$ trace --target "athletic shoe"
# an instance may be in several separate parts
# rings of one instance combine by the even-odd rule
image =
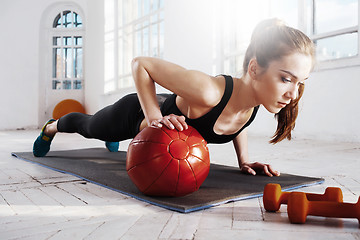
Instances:
[[[111,152],[118,152],[119,146],[119,142],[110,142],[106,141],[105,144],[107,149]]]
[[[57,120],[53,119],[50,119],[43,127],[40,134],[33,144],[33,155],[36,157],[43,157],[49,152],[52,139],[54,138],[49,136],[45,135],[44,130],[48,124],[52,123],[53,122]]]

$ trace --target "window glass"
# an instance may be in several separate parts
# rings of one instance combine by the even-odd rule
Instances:
[[[142,9],[143,5],[142,4],[142,0],[138,0],[137,7],[137,16],[140,17],[142,16]]]
[[[53,78],[61,78],[61,73],[62,65],[61,67],[62,62],[61,53],[61,49],[59,48],[54,48],[53,51]],[[57,88],[52,88],[55,89]]]
[[[74,15],[74,27],[81,27],[82,25],[82,20],[80,16],[75,12],[73,13]]]
[[[77,48],[75,49],[74,50],[74,57],[73,62],[74,70],[74,77],[77,78],[81,78],[83,77],[82,60],[82,48]]]
[[[115,33],[119,34],[112,39],[118,39],[117,49],[113,49],[117,52],[116,60],[109,56],[109,61],[116,62],[118,63],[117,69],[114,70],[118,76],[113,78],[105,79],[106,85],[104,92],[108,92],[113,91],[119,88],[132,87],[134,84],[131,77],[131,60],[137,56],[142,56],[163,57],[164,39],[164,27],[163,20],[164,22],[163,8],[163,0],[115,0],[118,6],[117,19],[111,19],[111,16],[107,16],[107,20],[112,21],[117,24]]]
[[[305,23],[306,32],[305,33],[309,36],[313,34],[313,1],[315,0],[305,0],[305,8],[303,13],[305,18],[306,18]]]
[[[148,56],[149,54],[149,28],[148,26],[144,29],[143,30],[143,36],[142,34],[143,40],[142,38],[143,48],[142,55]]]
[[[120,7],[122,10],[122,14],[119,15],[119,18],[122,18],[122,21],[120,21],[124,24],[126,24],[132,21],[133,16],[133,12],[131,6],[132,6],[130,1],[129,0],[125,0],[120,2],[119,3]],[[142,7],[141,6],[141,0],[138,0],[138,6]],[[142,14],[141,13],[141,9],[139,10],[138,8],[138,15]]]
[[[152,36],[151,41],[152,39],[151,46],[151,55],[154,56],[158,56],[158,43],[159,45],[158,36],[158,25],[156,24],[157,25],[152,25],[151,33],[152,31]]]
[[[65,28],[69,28],[72,27],[72,15],[70,11],[64,11],[63,14],[63,18],[62,16],[63,21],[63,25]]]
[[[74,87],[72,88],[76,89],[80,89],[78,90],[82,89],[82,81],[80,80],[74,80]]]
[[[68,46],[72,45],[72,37],[63,37],[63,44],[64,46]]]
[[[74,37],[75,45],[80,46],[83,44],[82,41],[82,37]]]
[[[56,17],[54,21],[53,26],[55,28],[61,27],[61,14],[59,13]]]
[[[269,6],[271,10],[271,15],[280,19],[284,20],[289,26],[297,28],[298,24],[298,1],[290,0],[292,1],[286,0],[271,0],[271,4]]]
[[[71,89],[71,81],[69,80],[64,80],[63,83],[63,89]]]
[[[156,15],[152,15],[150,18],[150,22],[152,23],[156,23],[158,20],[158,14],[154,14]]]
[[[151,9],[152,11],[156,11],[159,7],[159,0],[153,0],[152,2]]]
[[[135,55],[141,55],[142,51],[142,35],[141,31],[138,31],[135,36],[136,46],[135,51]]]
[[[74,28],[72,27],[78,28],[82,27],[82,20],[80,16],[76,12],[72,12],[68,10],[67,10],[58,14],[55,18],[53,24],[53,28]]]
[[[63,51],[63,57],[65,61],[65,67],[64,71],[65,75],[65,78],[71,78],[73,77],[72,70],[72,66],[71,68],[72,62],[72,53],[71,48],[64,48]]]
[[[315,6],[314,13],[315,11],[314,33],[316,34],[323,33],[340,29],[354,26],[358,25],[358,0],[315,0]]]
[[[61,37],[53,37],[53,46],[60,46],[61,44]]]
[[[83,38],[80,31],[83,24],[80,16],[75,12],[68,10],[59,13],[55,18],[53,23],[52,52],[52,89],[56,90],[65,89],[63,90],[76,89],[82,89],[83,77]],[[65,30],[69,28],[76,28],[67,30]]]
[[[52,83],[52,89],[57,90],[61,89],[61,82],[58,80],[53,80]]]
[[[159,29],[159,38],[158,36],[159,44],[159,57],[163,57],[164,55],[164,22],[162,22],[164,21],[160,22],[159,27],[160,31]]]
[[[307,12],[313,7],[313,21],[307,21],[313,24],[312,25],[308,25],[309,33],[314,35],[316,46],[317,60],[321,61],[332,60],[351,57],[358,55],[358,35],[357,28],[351,28],[358,26],[358,0],[312,0],[314,1],[307,0],[308,5]],[[339,31],[343,31],[334,36],[334,31]],[[312,14],[307,14],[310,18]],[[321,39],[316,39],[316,37],[321,37]]]
[[[322,39],[316,41],[317,51],[317,59],[320,61],[336,59],[356,56],[358,53],[358,33],[352,33],[348,34],[339,35],[334,37],[330,37]]]
[[[143,0],[143,15],[148,15],[150,12],[150,0]]]

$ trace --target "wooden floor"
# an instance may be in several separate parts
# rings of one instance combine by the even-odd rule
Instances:
[[[355,239],[360,240],[359,220],[355,219],[342,219],[318,217],[308,217],[306,224],[289,224],[285,205],[277,213],[269,213],[264,210],[261,198],[230,203],[204,210],[187,214],[174,212],[150,205],[69,175],[60,173],[10,156],[12,151],[31,151],[33,142],[40,131],[1,131],[0,139],[0,239],[107,239],[249,239]],[[329,142],[310,140],[294,140],[273,146],[266,143],[267,139],[250,136],[249,143],[250,156],[253,161],[268,162],[282,172],[326,178],[325,184],[300,189],[307,192],[323,193],[327,186],[337,186],[343,190],[344,202],[356,203],[360,195],[360,143]],[[76,135],[58,134],[54,140],[52,150],[61,150],[105,146],[102,142],[95,140],[88,140]],[[212,162],[236,166],[236,159],[231,144],[210,146]],[[121,143],[121,149],[125,151],[129,142]]]

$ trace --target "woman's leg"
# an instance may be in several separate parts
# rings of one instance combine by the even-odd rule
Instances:
[[[51,141],[57,132],[74,133],[78,133],[86,138],[93,138],[109,142],[118,142],[124,140],[133,138],[138,134],[141,123],[144,117],[137,94],[129,94],[113,104],[104,108],[93,115],[89,115],[80,113],[71,113],[64,116],[52,123],[47,124],[38,138],[35,142],[34,145],[34,155],[44,156],[50,148]],[[159,106],[161,106],[165,100],[171,94],[159,94],[158,97]],[[44,134],[51,139],[46,142],[43,141],[42,134]],[[42,152],[37,155],[35,152]]]
[[[44,129],[44,133],[45,135],[50,137],[54,137],[57,132],[58,132],[57,128],[57,124],[58,120],[55,121],[51,123],[46,125]]]
[[[117,142],[135,137],[139,130],[139,125],[144,116],[141,110],[140,104],[136,94],[131,94],[124,97],[112,105],[106,107],[99,111],[93,115],[88,115],[80,113],[71,113],[64,116],[57,121],[56,131],[54,127],[54,131],[70,133],[78,133],[87,138],[93,138],[110,142]],[[49,124],[49,129],[54,126]]]
[[[45,126],[39,136],[34,143],[33,148],[33,152],[35,156],[40,157],[45,156],[48,151],[49,151],[51,142],[57,132],[74,133],[78,133],[87,138],[93,138],[109,142],[117,142],[135,137],[139,130],[140,124],[144,117],[137,95],[138,94],[131,94],[124,97],[115,103],[99,111],[95,115],[90,115],[79,113],[71,113],[64,116],[54,122],[49,121]]]
[[[125,96],[112,105],[106,107],[94,114],[93,116],[80,113],[71,113],[64,116],[54,123],[47,125],[45,132],[49,134],[49,136],[54,136],[57,132],[78,133],[87,138],[93,138],[105,141],[116,142],[132,138],[134,138],[139,131],[140,125],[144,117],[137,94],[136,93]],[[169,94],[158,94],[157,96],[160,107],[166,99],[171,95]]]

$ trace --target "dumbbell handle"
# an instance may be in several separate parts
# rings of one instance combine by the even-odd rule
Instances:
[[[327,193],[329,192],[325,192],[324,194],[306,193],[305,193],[308,200],[311,201],[331,201],[330,197],[333,197]],[[282,204],[286,204],[290,195],[293,192],[282,192],[282,194],[280,198],[280,203]],[[329,188],[326,189],[330,189],[330,186]],[[334,201],[333,199],[332,201]]]
[[[308,215],[317,216],[329,217],[342,218],[357,218],[360,222],[360,197],[359,200],[356,204],[351,203],[347,203],[329,202],[325,201],[309,202],[309,204]]]
[[[304,193],[295,192],[290,195],[287,209],[289,219],[291,223],[305,223],[306,219],[308,215],[317,216],[329,217],[346,218],[356,218],[360,221],[360,196],[357,204],[336,202],[322,201],[309,201]]]

